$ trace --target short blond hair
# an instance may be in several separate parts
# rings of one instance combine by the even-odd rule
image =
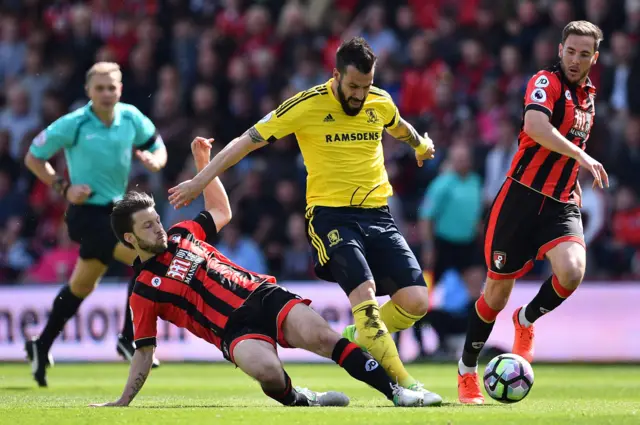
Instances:
[[[91,79],[94,75],[108,75],[114,72],[118,74],[118,80],[121,81],[122,79],[122,73],[119,64],[112,62],[98,62],[93,65],[86,73],[86,83],[88,84]]]
[[[573,21],[567,24],[563,30],[562,35],[562,44],[564,45],[567,39],[570,35],[587,36],[593,37],[595,41],[594,48],[595,46],[595,51],[598,51],[599,45],[603,38],[603,33],[601,29],[596,25],[588,21],[583,20],[579,21]]]

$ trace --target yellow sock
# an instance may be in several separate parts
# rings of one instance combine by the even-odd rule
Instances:
[[[407,312],[399,306],[389,299],[380,309],[380,317],[388,329],[389,333],[393,333],[410,328],[424,316],[413,315]]]
[[[383,367],[391,379],[399,384],[403,387],[407,387],[417,382],[409,375],[401,361],[396,347],[392,338],[380,316],[379,307],[376,300],[370,300],[359,304],[352,309],[353,314],[358,337],[358,342],[364,346],[368,351]]]

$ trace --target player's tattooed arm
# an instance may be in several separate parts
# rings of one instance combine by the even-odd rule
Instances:
[[[267,141],[263,138],[255,127],[256,126],[253,126],[247,130],[243,135],[243,136],[248,135],[252,142],[256,144],[265,142]]]
[[[150,346],[137,349],[132,359],[128,381],[123,393],[119,401],[122,406],[128,406],[142,388],[150,372],[153,361],[153,357],[154,347]]]
[[[419,135],[413,126],[403,119],[401,118],[397,126],[393,129],[388,131],[390,135],[403,142],[408,144],[415,149],[419,147],[421,143]]]

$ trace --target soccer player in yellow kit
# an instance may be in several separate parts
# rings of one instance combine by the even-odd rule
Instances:
[[[427,390],[405,370],[390,333],[410,328],[427,313],[428,293],[420,265],[396,226],[387,206],[387,198],[393,194],[385,168],[381,141],[383,130],[414,148],[418,165],[434,156],[433,142],[426,136],[421,137],[410,124],[403,120],[388,93],[373,86],[376,56],[363,38],[357,37],[343,43],[337,51],[333,78],[326,83],[301,92],[284,102],[241,136],[229,143],[195,178],[170,189],[169,199],[174,208],[186,205],[198,196],[209,182],[250,153],[292,133],[296,135],[308,173],[306,216],[309,242],[313,248],[316,274],[319,278],[338,283],[349,297],[356,325],[345,329],[344,335],[364,348],[381,363],[391,378],[405,388],[420,391],[424,394],[424,405],[437,405],[443,401],[440,396]],[[375,295],[390,295],[391,299],[379,308]]]

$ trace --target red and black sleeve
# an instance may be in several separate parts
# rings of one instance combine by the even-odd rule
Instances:
[[[130,298],[130,305],[134,330],[134,344],[136,349],[147,346],[157,346],[156,338],[157,332],[157,315],[154,302],[134,292]]]
[[[534,110],[545,113],[548,117],[552,116],[555,103],[557,102],[561,94],[561,83],[558,77],[554,72],[544,71],[540,71],[529,80],[524,99],[524,107],[525,111]]]
[[[178,223],[171,227],[168,232],[168,235],[179,235],[184,238],[188,238],[191,234],[193,238],[205,241],[212,244],[217,235],[217,228],[211,213],[207,211],[201,211],[199,215],[192,220],[186,220]]]

